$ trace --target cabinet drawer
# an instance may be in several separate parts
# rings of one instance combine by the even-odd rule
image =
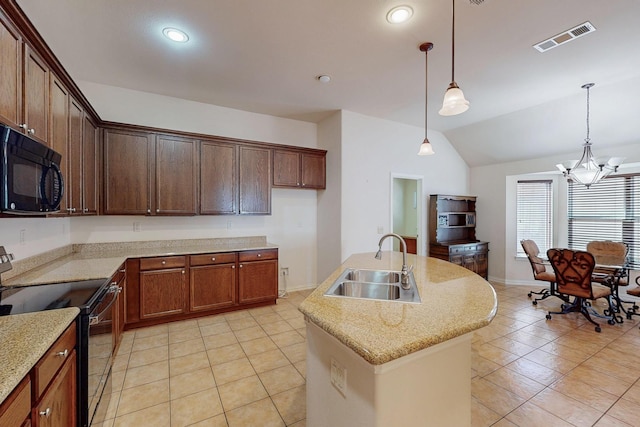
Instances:
[[[0,426],[20,426],[27,418],[31,410],[31,383],[28,375],[16,388],[2,404],[0,407]]]
[[[140,270],[152,270],[168,268],[174,268],[185,267],[186,263],[186,256],[169,256],[167,257],[143,258],[140,261]]]
[[[246,262],[262,260],[269,260],[278,258],[278,249],[265,249],[263,250],[258,250],[244,251],[239,253],[239,262]]]
[[[52,346],[49,350],[39,361],[35,366],[33,370],[33,376],[35,395],[37,399],[40,396],[56,373],[72,353],[76,344],[76,324],[72,323],[70,326]]]
[[[190,256],[190,266],[214,265],[221,264],[236,263],[236,255],[235,251],[230,253],[214,253],[195,255]]]

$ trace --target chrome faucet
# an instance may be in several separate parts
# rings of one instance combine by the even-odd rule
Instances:
[[[401,270],[401,282],[402,288],[406,290],[410,289],[409,274],[412,270],[413,266],[408,267],[406,257],[407,259],[407,249],[405,240],[399,235],[394,233],[390,233],[382,236],[378,244],[379,248],[375,256],[376,259],[381,259],[381,254],[383,241],[388,237],[393,237],[397,238],[400,242],[402,246],[403,254],[403,262]]]

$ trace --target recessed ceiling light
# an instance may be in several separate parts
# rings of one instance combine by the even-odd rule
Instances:
[[[409,6],[405,5],[401,5],[393,8],[388,12],[386,18],[389,23],[395,24],[402,23],[408,21],[412,17],[413,13],[413,9]]]
[[[322,83],[327,83],[331,81],[331,77],[328,75],[319,75],[315,78]]]
[[[163,29],[163,34],[169,39],[175,42],[184,43],[188,41],[189,39],[188,35],[184,32],[180,30],[175,28],[168,27]]]

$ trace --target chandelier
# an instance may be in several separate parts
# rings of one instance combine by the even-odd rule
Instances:
[[[587,83],[580,87],[587,90],[587,104],[586,123],[587,131],[582,156],[579,160],[569,160],[555,166],[569,179],[584,185],[588,188],[602,179],[614,172],[617,172],[619,165],[623,162],[625,158],[619,157],[601,157],[597,158],[593,156],[591,148],[592,144],[590,141],[590,124],[589,120],[590,116],[590,88],[594,86],[594,83]]]

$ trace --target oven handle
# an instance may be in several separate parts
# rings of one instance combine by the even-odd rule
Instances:
[[[112,284],[107,290],[106,294],[113,293],[112,299],[109,303],[101,312],[96,315],[92,314],[89,315],[89,325],[94,325],[99,323],[104,317],[106,313],[116,301],[118,295],[122,290],[122,288],[115,284]]]

